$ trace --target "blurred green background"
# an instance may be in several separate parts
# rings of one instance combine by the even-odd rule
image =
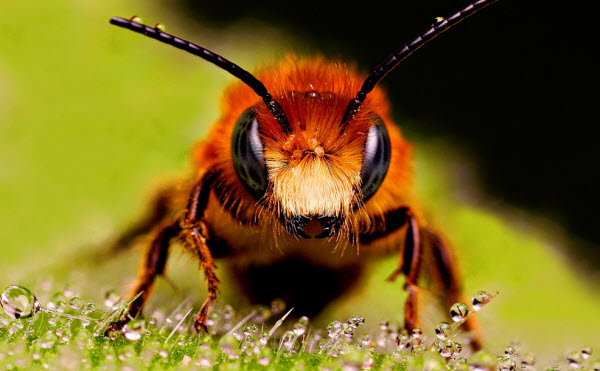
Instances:
[[[217,116],[220,93],[232,77],[197,58],[108,25],[109,17],[139,15],[149,24],[163,22],[169,31],[213,50],[252,70],[290,51],[306,54],[319,52],[357,62],[366,70],[437,16],[455,9],[429,3],[422,9],[412,4],[397,13],[399,28],[393,35],[364,27],[360,36],[354,33],[361,18],[377,21],[361,12],[349,20],[347,10],[319,12],[303,23],[274,6],[207,8],[175,0],[152,5],[147,2],[110,0],[102,2],[4,3],[0,23],[0,284],[21,283],[34,287],[53,274],[53,267],[87,247],[101,244],[141,214],[148,197],[162,182],[187,171],[190,146],[205,134]],[[494,11],[505,17],[523,17],[514,2],[506,1],[485,11],[448,33],[411,59],[383,83],[392,93],[397,121],[417,148],[417,184],[427,215],[454,243],[464,271],[467,295],[483,289],[502,292],[480,315],[487,341],[496,352],[513,340],[542,356],[551,357],[585,345],[600,346],[598,264],[591,252],[597,247],[594,237],[565,223],[573,211],[559,207],[564,200],[594,210],[595,201],[575,184],[568,195],[561,192],[555,209],[544,195],[553,184],[526,177],[553,165],[558,172],[564,164],[555,161],[540,140],[505,142],[500,149],[493,137],[530,135],[511,126],[523,120],[512,107],[527,115],[540,114],[532,98],[530,107],[518,99],[536,83],[497,72],[517,67],[504,64],[516,40],[503,34],[510,20],[491,24]],[[401,283],[383,283],[396,264],[396,256],[372,265],[368,281],[352,295],[332,304],[326,318],[362,313],[373,326],[384,318],[398,319],[402,303]],[[98,263],[76,276],[84,297],[101,297],[96,287],[118,287],[135,275],[137,252],[105,265]],[[194,263],[174,259],[173,281],[203,297],[203,288]],[[505,180],[506,169],[487,157],[481,148],[500,151],[517,179]],[[474,120],[486,135],[474,138],[464,135]],[[325,16],[334,24],[354,22],[352,27],[329,30],[321,19]],[[551,131],[542,119],[526,123],[532,131]],[[222,301],[244,302],[231,291],[225,289]],[[157,295],[172,299],[173,293],[161,283]],[[373,42],[349,43],[347,38],[355,35]],[[570,111],[568,103],[580,94],[564,97],[565,111]],[[497,96],[493,93],[510,88],[516,94]],[[563,172],[556,176],[556,184],[570,176]],[[58,283],[75,279],[55,274]],[[581,142],[590,139],[583,133],[576,133]],[[589,255],[585,265],[574,262]],[[450,75],[436,74],[453,67]],[[417,26],[404,30],[413,21]]]

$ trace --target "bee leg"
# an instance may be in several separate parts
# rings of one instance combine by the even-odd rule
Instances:
[[[194,326],[197,332],[203,331],[208,332],[208,328],[206,324],[208,317],[211,304],[215,301],[219,292],[218,286],[219,281],[215,273],[216,267],[211,253],[207,243],[208,234],[207,231],[207,227],[203,222],[199,222],[201,228],[193,228],[189,233],[190,238],[196,248],[196,252],[200,261],[200,265],[204,270],[208,291],[207,297],[202,306],[198,314],[194,323]]]
[[[216,299],[219,292],[218,285],[219,281],[215,273],[216,267],[207,242],[208,238],[208,226],[201,219],[207,205],[212,186],[218,174],[209,170],[193,188],[188,202],[187,211],[181,224],[182,228],[182,238],[187,246],[191,244],[200,261],[200,267],[203,268],[207,282],[208,293],[207,297],[198,314],[194,324],[195,329],[199,332],[208,330],[206,323],[211,305]]]
[[[421,249],[419,228],[415,217],[407,210],[407,229],[404,244],[400,254],[400,259],[399,266],[387,280],[394,281],[399,275],[403,274],[406,278],[405,289],[408,294],[405,304],[404,311],[404,326],[406,330],[411,331],[418,326],[418,314],[417,301],[418,289],[417,282],[419,275],[421,260]]]
[[[441,237],[433,231],[427,228],[423,228],[422,233],[423,239],[427,240],[427,244],[431,250],[433,254],[435,264],[434,268],[437,273],[433,276],[439,281],[440,287],[442,287],[445,306],[449,309],[455,302],[464,302],[459,276],[456,263],[450,250]],[[481,348],[481,337],[480,328],[476,316],[470,316],[464,324],[466,330],[475,333],[475,338],[470,342],[475,351]]]
[[[129,306],[128,311],[122,315],[117,322],[110,325],[109,330],[120,328],[140,313],[145,303],[149,298],[153,288],[156,276],[164,274],[168,251],[171,240],[179,234],[181,230],[177,224],[172,224],[161,229],[154,238],[147,253],[144,258],[141,270],[136,282],[135,287],[130,293],[130,297],[134,297],[141,293]]]

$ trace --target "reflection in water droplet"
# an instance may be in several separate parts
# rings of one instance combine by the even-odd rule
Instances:
[[[590,356],[592,352],[592,348],[590,347],[586,347],[582,349],[581,352],[584,359],[588,359]]]
[[[225,305],[223,309],[223,318],[227,320],[231,320],[235,314],[235,312],[232,306],[228,305]]]
[[[51,332],[45,332],[40,338],[40,347],[44,349],[49,349],[53,347],[57,340],[57,339],[56,335]]]
[[[156,29],[162,32],[166,32],[166,27],[165,25],[161,23],[157,23],[155,26],[155,30]]]
[[[97,309],[96,305],[93,303],[89,303],[84,307],[83,312],[85,314],[89,314],[95,312]]]
[[[454,342],[454,348],[453,355],[455,356],[461,353],[463,349],[463,348],[462,344],[458,342]]]
[[[568,364],[573,368],[579,368],[583,362],[584,361],[584,357],[581,351],[573,351],[572,352],[568,354],[567,359]]]
[[[327,329],[329,338],[330,337],[337,337],[343,329],[343,324],[339,321],[333,321],[328,325]]]
[[[31,291],[22,286],[12,285],[6,288],[0,295],[0,303],[6,314],[16,319],[30,317],[36,314],[40,309],[40,303]]]
[[[300,336],[304,334],[306,331],[309,321],[308,317],[304,316],[298,319],[294,326],[293,331],[296,336]]]
[[[451,307],[450,312],[450,314],[452,318],[455,322],[463,321],[468,314],[469,312],[469,307],[464,303],[456,303]]]
[[[438,344],[438,350],[440,354],[443,357],[447,358],[451,356],[454,352],[454,343],[452,340],[448,339],[447,340],[441,341]]]
[[[144,322],[141,320],[134,320],[129,322],[123,327],[122,332],[125,338],[131,341],[136,341],[140,339],[142,335],[144,328]]]
[[[522,366],[526,369],[532,369],[536,362],[536,360],[533,354],[529,353],[527,354],[526,354],[522,357],[521,362]]]
[[[405,349],[409,344],[411,340],[411,339],[407,334],[403,333],[399,335],[396,341],[396,344],[399,350]]]
[[[365,320],[364,318],[360,316],[354,315],[349,318],[347,322],[351,327],[356,328],[361,325],[364,324]]]
[[[505,349],[505,356],[514,359],[516,359],[518,355],[518,352],[515,347],[511,346],[507,346]]]
[[[474,311],[478,311],[483,306],[491,301],[492,297],[488,292],[484,291],[478,291],[472,298],[472,303]]]
[[[450,330],[450,326],[451,325],[446,322],[440,322],[436,328],[435,331],[436,334],[439,339],[445,339],[448,337]]]
[[[498,365],[498,370],[501,371],[513,371],[517,369],[517,365],[514,359],[508,357],[504,357],[499,360]]]
[[[422,329],[417,327],[418,328],[414,328],[412,332],[412,337],[415,339],[420,339],[422,337],[422,333],[423,333]]]
[[[120,299],[120,297],[116,292],[116,291],[111,289],[111,290],[106,291],[104,295],[104,305],[110,309],[113,309],[117,303]]]
[[[80,297],[72,297],[69,302],[69,304],[72,309],[79,310],[81,309],[83,303]]]

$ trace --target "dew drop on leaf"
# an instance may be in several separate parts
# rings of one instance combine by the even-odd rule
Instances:
[[[469,312],[469,307],[464,303],[456,303],[451,307],[450,311],[450,315],[455,322],[459,322],[465,319]]]
[[[448,337],[450,330],[450,324],[446,322],[440,322],[436,328],[435,327],[435,332],[438,338],[441,339],[445,339]]]
[[[32,292],[28,289],[22,286],[16,285],[10,285],[0,295],[0,302],[2,307],[6,314],[16,319],[32,317],[40,310],[40,303]]]
[[[478,311],[483,306],[491,301],[492,297],[488,292],[484,291],[478,291],[472,298],[472,303],[474,311]]]
[[[333,321],[328,325],[327,329],[329,337],[337,337],[343,329],[343,324],[339,321]]]
[[[415,339],[420,339],[422,336],[423,332],[421,328],[414,328],[412,332],[412,337]]]
[[[131,341],[136,341],[140,339],[142,335],[144,328],[144,322],[141,320],[135,320],[127,323],[122,329],[123,336],[127,339]]]

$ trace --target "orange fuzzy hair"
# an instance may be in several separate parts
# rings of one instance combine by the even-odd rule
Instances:
[[[365,76],[357,72],[355,67],[338,62],[328,61],[321,57],[303,58],[288,55],[276,66],[264,69],[255,74],[281,106],[293,130],[291,135],[286,134],[262,101],[248,86],[238,82],[227,90],[222,103],[222,115],[212,130],[207,141],[199,144],[194,153],[193,160],[199,177],[208,169],[217,168],[221,173],[214,190],[225,209],[236,219],[244,223],[266,214],[282,218],[298,215],[319,215],[345,217],[352,215],[356,205],[362,202],[360,182],[364,146],[369,128],[373,125],[377,116],[386,124],[392,147],[392,155],[388,174],[381,187],[365,206],[360,229],[378,229],[377,225],[383,223],[383,213],[393,205],[408,204],[411,174],[410,144],[405,141],[391,119],[389,104],[382,89],[376,88],[370,93],[344,133],[340,133],[342,117],[349,102],[360,89]],[[234,169],[231,151],[231,138],[235,124],[242,113],[252,106],[258,118],[270,183],[265,196],[258,205],[242,185]]]

